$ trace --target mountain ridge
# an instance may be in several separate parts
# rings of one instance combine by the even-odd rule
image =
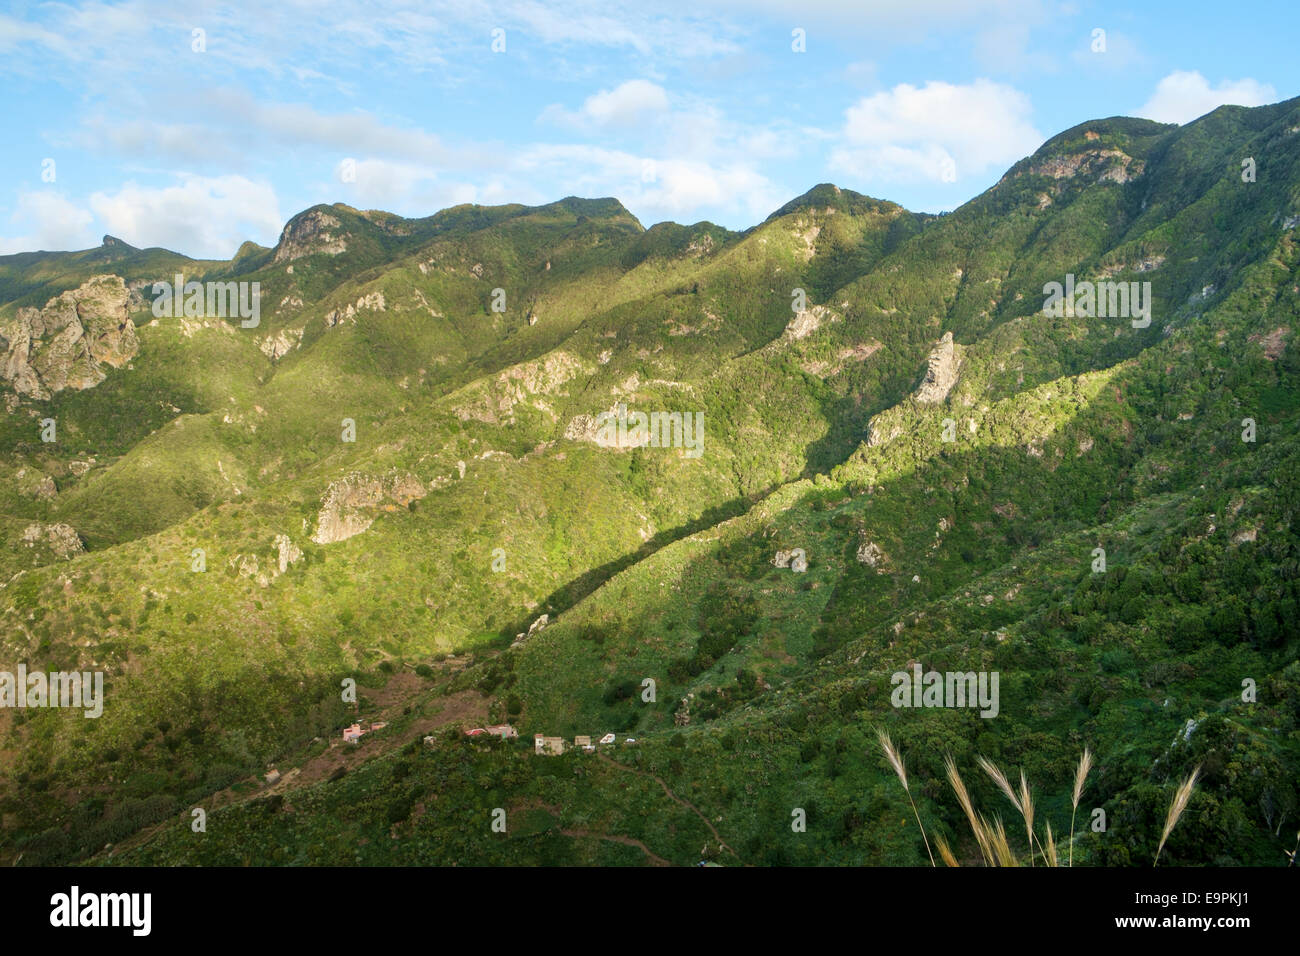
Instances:
[[[292,217],[277,243],[198,273],[261,281],[265,308],[257,329],[222,318],[155,319],[142,293],[132,310],[140,351],[91,388],[57,390],[46,401],[5,393],[0,620],[8,656],[108,669],[111,707],[92,732],[48,712],[0,725],[18,759],[0,798],[0,854],[28,862],[86,858],[160,823],[150,839],[98,862],[350,861],[360,839],[368,862],[636,862],[636,853],[564,835],[577,830],[626,835],[678,864],[722,852],[711,834],[603,765],[585,793],[555,776],[580,762],[467,741],[451,712],[566,736],[607,728],[642,740],[618,759],[657,777],[708,815],[743,862],[923,862],[869,732],[886,724],[911,756],[922,810],[971,855],[937,786],[942,749],[1017,762],[1059,794],[1083,742],[1098,754],[1114,833],[1082,836],[1077,856],[1106,864],[1143,857],[1164,782],[1202,759],[1207,777],[1169,851],[1171,862],[1272,860],[1276,816],[1296,806],[1295,532],[1297,251],[1294,228],[1300,171],[1288,130],[1300,124],[1300,99],[1261,111],[1218,111],[1184,128],[1116,119],[1079,124],[1013,166],[996,187],[938,218],[821,183],[739,234],[708,223],[640,225],[617,200],[564,200],[538,207],[454,207],[417,221],[322,204]],[[888,675],[916,660],[941,670],[1001,670],[1004,702],[996,722],[952,710],[903,714],[888,707]],[[1153,283],[1153,322],[1043,315],[1043,284],[1073,274]],[[600,445],[588,423],[621,403],[635,410],[703,413],[705,450]],[[289,791],[294,817],[253,799],[231,802],[201,848],[185,841],[188,805],[250,790],[269,763],[310,768],[324,759],[348,771]],[[38,287],[31,260],[0,259],[1,320],[84,274],[76,252]],[[358,714],[385,716],[403,746],[353,761],[327,743]],[[474,814],[498,805],[527,822],[500,846],[478,838]],[[124,253],[124,289],[163,264],[157,249]],[[1232,703],[1247,672],[1266,690],[1255,706]],[[786,834],[792,805],[809,809],[809,841]],[[73,783],[90,766],[112,766],[113,780],[88,788]],[[356,712],[336,692],[347,675],[365,688]],[[1240,153],[1257,154],[1260,182],[1241,180]],[[1180,749],[1167,742],[1190,719],[1203,728]],[[58,422],[58,443],[37,440],[42,417]],[[1243,417],[1257,422],[1261,442],[1240,440]],[[639,700],[644,677],[660,688],[654,705]],[[238,742],[220,739],[213,726],[238,726]],[[1089,571],[1099,546],[1111,567]]]

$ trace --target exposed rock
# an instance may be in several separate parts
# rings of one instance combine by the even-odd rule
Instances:
[[[275,543],[278,553],[278,566],[280,574],[284,574],[291,565],[303,556],[300,549],[294,545],[287,535],[278,534],[275,539]]]
[[[521,646],[527,639],[532,637],[546,627],[549,622],[549,614],[544,614],[533,622],[526,633],[522,632],[517,634],[515,640],[511,645],[512,648]]]
[[[257,577],[259,570],[259,562],[257,556],[251,554],[249,555],[236,555],[230,559],[230,563],[237,568],[239,574],[243,577]]]
[[[22,541],[30,549],[42,542],[60,559],[70,559],[75,555],[85,553],[85,549],[75,529],[64,523],[43,524],[34,522],[24,530]]]
[[[820,227],[814,223],[806,224],[801,216],[795,221],[794,237],[804,242],[804,249],[800,250],[805,261],[810,261],[816,254],[815,241],[820,233]]]
[[[34,496],[39,500],[49,500],[53,498],[57,495],[57,488],[53,479],[51,476],[46,476],[38,484],[35,489]]]
[[[885,566],[888,561],[888,556],[878,545],[864,538],[860,543],[856,553],[856,560],[873,568],[879,573],[884,573]]]
[[[304,328],[294,329],[283,329],[271,336],[266,337],[259,342],[259,349],[274,362],[291,350],[300,346]]]
[[[319,544],[327,544],[345,540],[369,529],[379,511],[393,511],[427,495],[427,489],[413,474],[374,477],[354,474],[332,482],[325,493],[312,540]]]
[[[197,318],[182,316],[177,321],[180,332],[187,338],[191,338],[199,331],[206,329],[214,329],[225,334],[236,334],[232,324],[218,318]],[[159,325],[159,319],[155,318],[148,324],[155,326]]]
[[[1134,161],[1132,157],[1118,149],[1090,149],[1073,155],[1053,157],[1029,168],[1028,172],[1033,175],[1045,175],[1057,180],[1071,178],[1080,175],[1097,175],[1097,182],[1111,181],[1122,184],[1142,174],[1145,164],[1141,161]]]
[[[815,305],[809,309],[797,313],[787,325],[784,331],[785,338],[789,340],[798,340],[804,338],[819,328],[824,320],[834,321],[839,317],[823,306]]]
[[[92,277],[76,290],[69,290],[50,300],[43,309],[21,308],[0,332],[5,349],[0,365],[0,377],[9,382],[17,392],[42,401],[64,388],[87,389],[105,379],[102,363],[120,369],[139,351],[135,328],[127,313],[128,292],[121,277],[105,275]]]
[[[938,403],[945,399],[957,381],[961,361],[957,356],[951,332],[946,332],[929,356],[926,375],[915,395],[916,401],[924,403]]]
[[[687,247],[686,252],[689,255],[696,258],[707,255],[714,249],[714,241],[712,235],[705,233],[691,240]]]
[[[277,263],[292,261],[313,254],[337,255],[347,250],[344,236],[336,235],[329,230],[342,226],[340,220],[322,210],[310,210],[292,219],[286,224],[278,242],[273,261]]]
[[[793,549],[789,550],[777,550],[772,563],[778,568],[789,568],[796,573],[804,573],[807,569],[806,555],[802,549]]]
[[[1098,273],[1098,278],[1109,278],[1130,271],[1138,273],[1143,273],[1158,270],[1166,260],[1166,256],[1162,254],[1152,254],[1133,261],[1123,261],[1110,264],[1100,269]]]
[[[52,477],[35,470],[30,472],[24,467],[19,469],[13,474],[14,487],[22,495],[40,500],[50,500],[56,496],[58,489]]]
[[[378,311],[386,311],[386,301],[382,292],[376,291],[360,297],[355,303],[348,304],[343,310],[334,309],[325,316],[325,323],[327,328],[336,326],[345,321],[355,324],[356,316],[361,310]]]
[[[471,385],[462,392],[466,399],[453,410],[461,420],[474,420],[492,424],[509,423],[513,421],[513,410],[516,405],[538,395],[568,394],[559,389],[579,374],[589,374],[593,370],[574,355],[561,351],[556,351],[536,360],[525,362],[506,369],[491,379]]]

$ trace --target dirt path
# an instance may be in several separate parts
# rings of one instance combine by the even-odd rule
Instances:
[[[558,831],[566,836],[573,838],[589,838],[598,839],[638,848],[650,859],[652,865],[665,867],[673,865],[669,861],[653,853],[642,841],[629,837],[595,832],[583,829],[562,829]]]
[[[621,770],[652,779],[659,784],[667,796],[680,806],[693,812],[704,824],[717,842],[720,848],[726,851],[734,857],[735,853],[722,839],[715,827],[701,811],[690,802],[676,795],[669,787],[663,779],[656,775],[627,766],[603,754],[597,753],[598,758]]]

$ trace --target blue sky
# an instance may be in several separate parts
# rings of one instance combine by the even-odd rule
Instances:
[[[335,0],[235,3],[140,0],[59,3],[10,1],[0,8],[0,75],[4,90],[4,141],[0,149],[0,252],[91,247],[107,232],[140,246],[160,245],[194,256],[229,258],[245,238],[273,245],[286,218],[315,203],[337,201],[419,217],[458,203],[548,202],[569,195],[618,197],[646,225],[666,219],[746,228],[809,187],[827,181],[921,211],[952,209],[995,183],[1006,168],[1056,133],[1089,119],[1125,114],[1185,123],[1223,103],[1258,105],[1300,95],[1299,14],[1295,0],[1246,4],[1065,2],[1049,0],[896,0],[849,3],[826,0],[705,0],[668,4],[648,0],[364,3]]]

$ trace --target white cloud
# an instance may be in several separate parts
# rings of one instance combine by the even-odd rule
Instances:
[[[1183,124],[1204,115],[1222,105],[1258,106],[1276,102],[1279,96],[1273,86],[1248,78],[1221,82],[1218,87],[1211,87],[1205,77],[1197,71],[1174,71],[1160,81],[1150,99],[1137,111],[1137,115],[1162,122]]]
[[[623,124],[636,121],[646,112],[662,112],[668,108],[667,95],[662,87],[644,80],[630,80],[610,91],[602,91],[588,98],[583,105],[583,113],[599,124]]]
[[[641,0],[571,0],[562,5],[549,5],[533,0],[521,0],[505,5],[499,12],[503,27],[521,23],[525,34],[555,45],[571,43],[583,46],[630,47],[643,55],[654,54],[671,57],[704,57],[737,52],[739,48],[728,35],[732,30],[717,20],[655,11]]]
[[[90,206],[109,232],[136,246],[159,245],[191,256],[230,259],[243,241],[249,238],[266,245],[275,243],[283,223],[275,191],[268,185],[232,175],[209,178],[182,174],[178,184],[159,188],[145,187],[129,182],[113,193],[97,192],[90,196]]]
[[[22,233],[12,238],[0,238],[0,254],[36,251],[65,251],[85,249],[99,244],[92,227],[93,217],[91,213],[60,194],[49,189],[21,192],[10,220]]]
[[[958,179],[1010,164],[1033,151],[1045,138],[1030,122],[1031,106],[1028,96],[1009,86],[983,79],[964,86],[932,81],[919,88],[906,83],[863,99],[847,110],[842,144],[831,152],[830,167],[864,180],[895,182],[943,181],[946,170],[954,172]]]
[[[353,167],[355,180],[344,184],[341,177],[342,164],[335,168],[336,180],[331,186],[327,201],[332,202],[340,199],[359,208],[376,208],[416,217],[428,215],[441,208],[479,200],[479,191],[474,185],[462,182],[444,182],[429,166],[371,158],[356,160]]]
[[[152,160],[166,159],[191,168],[203,163],[224,169],[237,168],[247,159],[251,143],[263,154],[268,145],[313,154],[323,150],[340,158],[356,155],[363,147],[365,154],[401,162],[480,169],[495,163],[493,152],[485,147],[463,152],[447,147],[438,136],[419,128],[386,124],[364,109],[341,113],[326,113],[304,104],[279,102],[260,103],[245,91],[227,89],[207,91],[194,99],[192,113],[201,120],[182,123],[153,122],[145,120],[109,120],[99,116],[87,117],[70,142],[83,148],[98,151],[112,150],[127,156]]]
[[[602,90],[588,97],[576,112],[570,112],[557,105],[547,106],[539,119],[579,128],[630,127],[647,116],[666,112],[669,107],[667,92],[660,86],[645,80],[636,79],[624,82],[612,90]]]
[[[704,217],[723,215],[743,217],[747,221],[763,217],[789,198],[754,167],[738,161],[711,163],[697,159],[649,157],[595,146],[573,145],[544,145],[531,148],[521,156],[516,171],[524,181],[545,177],[566,183],[565,191],[579,196],[616,196],[647,225],[668,218],[689,222]]]

